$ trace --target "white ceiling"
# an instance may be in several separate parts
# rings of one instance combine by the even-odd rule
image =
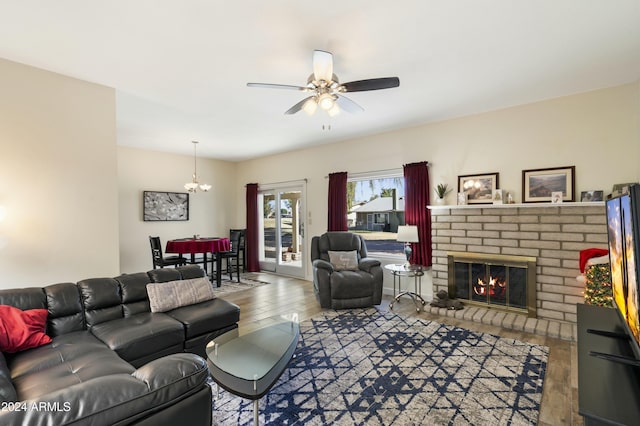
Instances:
[[[193,151],[191,140],[199,140],[198,155],[236,161],[489,110],[631,82],[640,79],[640,0],[411,0],[392,2],[365,0],[325,0],[320,2],[287,0],[118,0],[98,1],[76,0],[0,0],[0,57],[112,87],[117,90],[117,144],[190,155]],[[247,88],[247,82],[305,85],[312,68],[312,51],[318,48],[334,53],[334,71],[342,82],[379,77],[399,76],[400,88],[349,94],[366,111],[358,116],[344,112],[331,119],[319,111],[312,118],[302,112],[288,117],[282,113],[306,95],[297,91]],[[331,124],[331,131],[322,130],[322,125]]]

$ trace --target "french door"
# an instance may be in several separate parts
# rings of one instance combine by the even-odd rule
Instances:
[[[305,182],[284,184],[271,187],[261,185],[258,200],[258,204],[261,209],[260,232],[260,266],[262,270],[305,278],[305,265],[304,220],[306,216],[305,193]]]

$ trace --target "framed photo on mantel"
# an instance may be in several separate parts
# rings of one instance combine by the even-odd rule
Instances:
[[[567,202],[571,202],[575,201],[575,166],[524,170],[522,172],[522,184],[523,202],[528,203],[560,201]],[[562,192],[562,200],[558,200],[558,194],[554,199],[553,195],[557,192]]]
[[[458,193],[462,192],[466,194],[467,200],[467,204],[493,204],[493,192],[498,189],[499,181],[499,173],[492,173],[477,175],[464,175],[458,176]]]

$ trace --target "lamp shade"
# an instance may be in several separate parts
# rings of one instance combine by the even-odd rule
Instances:
[[[417,226],[413,225],[406,225],[404,226],[398,226],[397,241],[415,243],[419,242]]]

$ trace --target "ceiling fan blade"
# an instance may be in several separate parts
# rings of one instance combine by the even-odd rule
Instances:
[[[296,113],[300,111],[308,100],[313,98],[313,96],[310,96],[306,98],[297,103],[284,113],[286,114],[284,115],[291,115]]]
[[[308,89],[307,87],[290,85],[275,84],[263,83],[247,83],[248,88],[249,87],[268,88],[279,89],[283,89],[303,91],[307,91]]]
[[[379,78],[362,80],[345,83],[341,85],[345,92],[350,92],[367,91],[385,89],[397,87],[400,85],[399,78],[397,77],[388,77],[386,78]]]
[[[313,68],[315,80],[319,81],[322,80],[328,82],[332,81],[333,73],[333,57],[331,53],[325,51],[319,50],[314,50],[313,59]]]
[[[336,101],[339,107],[344,110],[351,113],[359,113],[365,111],[362,107],[352,100],[346,97],[341,95],[336,95],[338,96]]]

